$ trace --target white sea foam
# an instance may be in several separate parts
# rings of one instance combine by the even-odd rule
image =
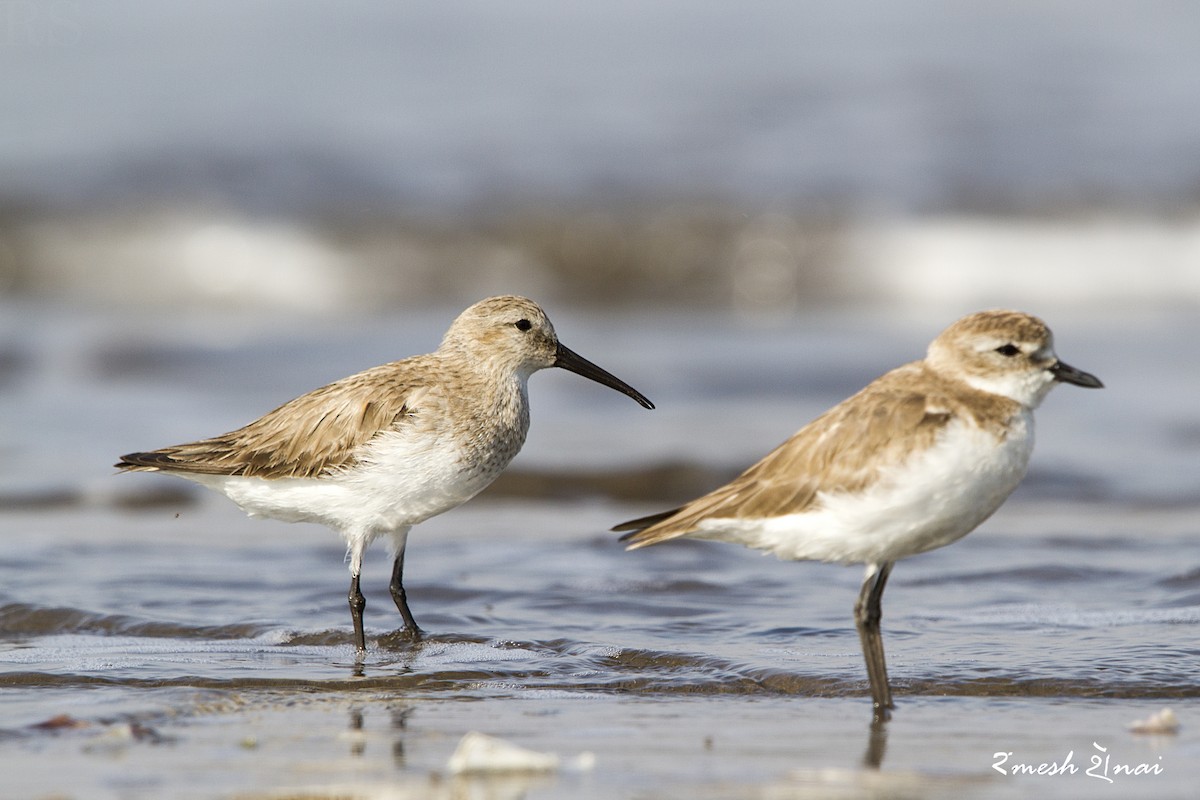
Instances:
[[[909,306],[963,308],[1008,306],[1059,308],[1066,307],[1154,305],[1183,306],[1200,304],[1200,218],[1171,220],[1124,217],[1096,217],[1076,219],[1015,219],[955,217],[932,217],[861,226],[850,238],[853,246],[848,265],[865,293]]]
[[[885,304],[889,310],[952,318],[979,308],[1010,306],[1061,317],[1064,309],[1192,308],[1200,304],[1200,217],[1157,218],[1120,216],[1034,218],[906,216],[882,220],[851,218],[835,229],[812,229],[798,211],[796,219],[775,213],[734,221],[715,243],[730,252],[694,275],[692,294],[724,303],[749,319],[785,321],[831,297],[842,303]],[[181,209],[112,215],[53,216],[20,225],[20,284],[44,296],[73,298],[98,306],[179,306],[320,314],[393,308],[395,304],[470,292],[470,296],[517,288],[533,294],[574,289],[569,267],[553,267],[538,254],[539,244],[515,231],[493,238],[468,234],[448,240],[417,229],[384,228],[356,237],[331,237],[314,226]],[[637,298],[643,289],[680,280],[656,249],[696,245],[699,240],[651,239],[640,250],[625,253],[639,268],[611,290]],[[612,247],[628,249],[627,231],[616,230],[611,241],[593,243],[598,259]],[[753,257],[744,251],[747,240],[754,240]]]
[[[430,666],[442,666],[448,664],[467,664],[506,661],[531,661],[545,657],[524,647],[502,647],[495,643],[454,642],[456,643],[433,643],[423,646],[414,660],[414,668],[419,669]]]

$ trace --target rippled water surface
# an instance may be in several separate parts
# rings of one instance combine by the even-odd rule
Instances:
[[[1186,796],[1200,773],[1200,514],[1193,319],[1168,317],[1103,324],[1083,318],[1053,319],[1061,356],[1107,380],[1103,393],[1058,388],[1039,412],[1039,441],[1030,477],[1004,508],[965,541],[898,564],[884,599],[884,635],[899,709],[890,725],[872,731],[861,652],[851,618],[860,569],[783,562],[721,544],[681,542],[627,554],[607,531],[612,524],[699,493],[745,466],[819,411],[892,365],[917,356],[943,321],[821,316],[770,329],[723,319],[628,314],[616,319],[550,308],[564,342],[637,386],[659,404],[653,412],[561,371],[532,378],[534,431],[509,476],[474,502],[414,529],[405,566],[410,605],[429,636],[417,644],[399,637],[384,548],[369,550],[364,579],[369,657],[357,665],[352,649],[342,545],[322,527],[248,520],[224,499],[157,476],[111,474],[115,455],[226,430],[323,381],[391,358],[432,348],[453,311],[318,331],[197,323],[197,331],[148,340],[119,320],[46,309],[6,313],[0,514],[0,796],[202,797],[279,792],[324,797],[350,786],[358,796],[670,796],[1078,796],[1101,784],[1083,773],[1100,746],[1113,762],[1158,766],[1159,773],[1115,779],[1142,796]],[[444,773],[459,738],[472,729],[564,756],[593,751],[596,768],[459,786]],[[1013,763],[1073,760],[1080,772],[1053,777],[1003,775],[991,766],[1006,751]],[[1135,736],[1128,723],[1172,707],[1183,724],[1176,736]]]

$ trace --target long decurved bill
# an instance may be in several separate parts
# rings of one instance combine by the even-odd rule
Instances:
[[[1103,388],[1103,384],[1096,376],[1070,366],[1058,360],[1049,370],[1058,381],[1069,383],[1087,388]]]
[[[572,351],[560,343],[557,348],[554,366],[562,368],[614,389],[632,398],[645,408],[650,409],[655,408],[654,404],[639,392],[610,373]]]

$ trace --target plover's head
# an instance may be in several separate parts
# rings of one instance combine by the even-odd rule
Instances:
[[[504,295],[485,299],[471,306],[460,314],[443,337],[442,349],[463,351],[474,365],[485,365],[499,372],[527,377],[538,370],[551,367],[559,367],[576,373],[628,395],[647,408],[655,407],[650,401],[630,386],[560,343],[553,326],[544,311],[533,301],[520,296]]]
[[[1038,405],[1055,383],[1066,382],[1089,388],[1100,388],[1103,384],[1095,376],[1072,367],[1059,360],[1054,350],[1052,332],[1039,318],[1017,311],[994,310],[979,312],[962,318],[943,331],[929,346],[926,361],[932,369],[949,378],[963,381],[975,388],[1009,398],[1031,408]]]

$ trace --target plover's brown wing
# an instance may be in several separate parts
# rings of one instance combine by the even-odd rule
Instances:
[[[199,441],[123,456],[115,466],[124,470],[151,471],[155,470],[269,478],[315,477],[354,463],[362,446],[382,431],[417,417],[435,393],[422,387],[423,364],[415,358],[367,370],[302,395],[236,431]]]
[[[730,518],[765,518],[804,512],[813,508],[819,493],[856,492],[869,487],[886,469],[901,464],[915,452],[928,447],[955,413],[963,413],[962,406],[942,382],[930,376],[917,362],[892,371],[810,423],[733,481],[675,510],[624,523],[613,530],[632,532],[621,538],[635,548],[687,535],[704,520]]]

